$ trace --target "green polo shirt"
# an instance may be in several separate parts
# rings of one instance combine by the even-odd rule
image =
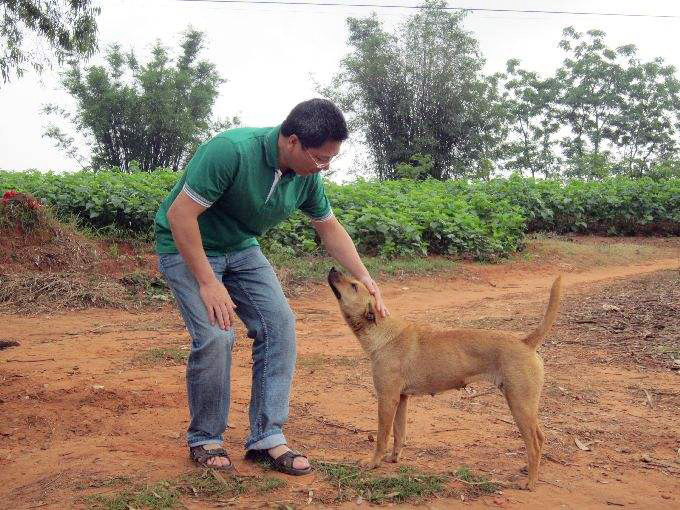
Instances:
[[[193,200],[207,208],[198,218],[198,222],[204,249],[208,256],[222,255],[258,244],[256,238],[291,215],[298,208],[315,220],[325,220],[332,216],[331,207],[325,193],[320,175],[299,176],[293,173],[282,175],[277,166],[279,126],[272,128],[235,128],[222,133],[202,144],[188,164],[183,175],[163,202],[155,217],[156,249],[157,253],[178,253],[167,219],[167,211],[181,190]]]

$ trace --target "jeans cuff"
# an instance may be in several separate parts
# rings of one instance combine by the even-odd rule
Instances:
[[[285,437],[281,432],[275,432],[267,436],[263,437],[256,440],[250,439],[247,441],[245,446],[247,450],[260,450],[272,448],[279,445],[287,444]]]
[[[222,440],[214,439],[202,439],[198,440],[196,440],[187,443],[190,448],[193,447],[209,444],[214,444],[222,446]]]

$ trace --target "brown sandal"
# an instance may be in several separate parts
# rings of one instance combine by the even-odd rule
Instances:
[[[249,450],[246,452],[245,459],[250,461],[267,463],[270,467],[282,473],[298,476],[309,474],[312,470],[311,465],[304,469],[298,469],[293,467],[294,459],[299,457],[308,458],[295,450],[290,450],[275,458],[270,455],[268,451],[265,449],[263,450]]]
[[[191,459],[200,466],[210,469],[214,469],[222,471],[230,472],[234,471],[234,466],[227,452],[220,446],[216,444],[208,444],[191,447],[189,449]],[[230,463],[222,466],[209,464],[208,460],[217,457],[225,457]]]

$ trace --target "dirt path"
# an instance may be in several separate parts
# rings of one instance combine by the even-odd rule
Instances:
[[[532,267],[519,265],[493,266],[466,265],[451,276],[386,283],[382,289],[392,312],[442,328],[463,325],[526,331],[538,322],[546,302],[549,285],[557,272],[565,273],[565,303],[554,333],[541,350],[547,370],[540,415],[547,437],[540,484],[533,494],[515,489],[524,461],[524,447],[503,398],[488,385],[478,383],[471,390],[413,399],[409,412],[409,434],[402,464],[431,473],[453,472],[462,465],[503,485],[498,492],[473,499],[430,499],[422,504],[432,508],[657,508],[680,508],[680,374],[672,368],[673,356],[680,359],[679,256],[638,264],[600,267],[583,271],[565,264]],[[33,317],[0,315],[3,326],[0,338],[19,341],[21,346],[0,351],[0,508],[85,508],[84,495],[119,492],[137,483],[177,478],[192,472],[182,440],[187,418],[183,364],[151,359],[162,347],[165,358],[186,353],[187,335],[173,306],[158,309],[134,313],[109,309]],[[333,295],[320,285],[291,303],[298,317],[298,365],[291,402],[291,417],[287,430],[291,442],[317,460],[353,462],[369,453],[375,431],[375,403],[368,362],[339,316]],[[212,508],[229,504],[252,509],[268,501],[294,505],[357,507],[355,501],[336,503],[337,489],[318,474],[296,479],[282,476],[286,485],[264,495],[250,492],[230,502],[198,501],[185,496],[182,501],[188,508]],[[246,434],[250,371],[249,341],[240,328],[234,354],[229,438],[227,444],[242,475],[262,475],[262,469],[244,462],[239,457]],[[396,473],[399,466],[381,466],[379,473]]]

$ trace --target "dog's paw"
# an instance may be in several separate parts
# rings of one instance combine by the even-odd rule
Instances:
[[[400,454],[398,453],[392,453],[387,455],[386,455],[383,460],[387,462],[394,463],[398,463],[400,459]]]
[[[374,469],[378,467],[381,463],[380,459],[378,457],[377,459],[373,456],[372,456],[367,459],[359,461],[359,466],[365,469]]]
[[[535,489],[536,482],[527,480],[528,481],[522,482],[519,485],[521,490],[523,490],[534,491]]]

